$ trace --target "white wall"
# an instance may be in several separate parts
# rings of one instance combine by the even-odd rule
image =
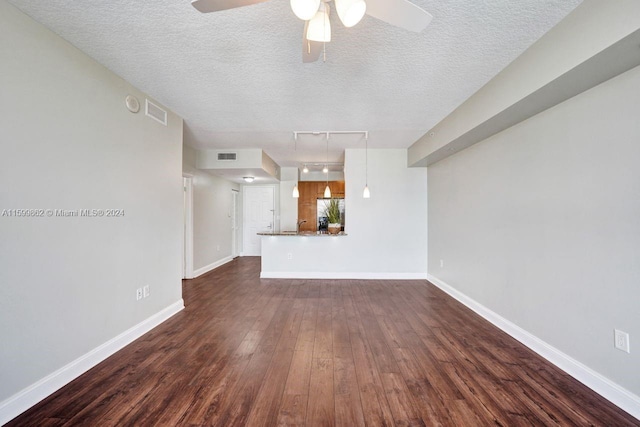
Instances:
[[[140,113],[132,114],[125,107],[125,95],[132,94],[144,102],[145,95],[48,30],[5,2],[0,2],[0,89],[0,209],[123,209],[123,217],[22,217],[0,216],[0,421],[0,425],[31,400],[39,392],[69,376],[70,371],[45,380],[38,390],[18,395],[22,390],[169,307],[182,308],[180,275],[182,206],[181,166],[182,119],[170,112],[166,127]],[[135,289],[150,284],[151,296],[136,302]],[[72,369],[86,365],[87,360]]]
[[[279,230],[296,230],[298,218],[298,198],[294,198],[292,195],[294,186],[297,185],[299,172],[297,167],[283,167],[281,170],[281,180],[279,186],[280,201],[279,204],[279,214],[280,218],[279,223]]]
[[[196,277],[230,260],[232,256],[232,223],[231,219],[232,205],[232,190],[239,190],[239,185],[195,168],[197,152],[188,146],[184,146],[183,171],[192,176],[193,196],[193,224],[194,230],[193,237],[194,271]]]
[[[371,199],[362,199],[362,193],[365,183],[365,151],[350,149],[345,152],[345,195],[346,237],[263,237],[262,266],[263,277],[323,277],[346,278],[352,277],[373,278],[420,278],[427,276],[427,172],[424,168],[407,169],[407,150],[369,150],[369,183]],[[288,259],[287,253],[292,253],[292,259]]]
[[[636,68],[429,167],[429,270],[432,275],[596,372],[634,393],[637,406],[640,393],[640,352],[637,345],[640,339],[640,161],[640,68]],[[614,327],[630,333],[632,354],[614,349]]]

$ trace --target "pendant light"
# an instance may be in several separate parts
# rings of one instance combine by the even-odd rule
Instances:
[[[299,195],[299,190],[297,184],[295,184],[293,189],[292,196],[294,198],[299,198],[300,194]]]
[[[326,187],[324,193],[324,198],[331,198],[331,191],[328,182],[328,178],[329,174],[328,173],[328,169],[327,164],[328,166],[329,148],[329,137],[328,133],[326,137],[327,139],[327,146],[326,157],[327,165],[325,165],[326,171]]]
[[[302,172],[306,174],[307,172],[308,174],[309,170],[306,163],[305,165],[304,163],[304,167],[302,171]]]
[[[363,192],[363,198],[370,198],[370,191],[368,187],[368,137],[365,137],[365,142],[366,146],[365,151],[365,186]]]
[[[306,35],[308,40],[320,42],[331,42],[331,27],[329,19],[329,6],[321,1],[317,12],[308,23],[307,33]]]
[[[295,15],[301,20],[306,21],[312,19],[318,10],[321,0],[291,0],[290,2],[291,8]]]
[[[340,20],[346,28],[352,27],[360,22],[366,11],[366,4],[364,0],[335,0],[336,11]]]

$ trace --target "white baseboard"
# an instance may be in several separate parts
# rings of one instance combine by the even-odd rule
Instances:
[[[640,397],[629,391],[552,346],[506,319],[432,275],[428,275],[428,280],[443,291],[469,308],[491,323],[517,340],[603,397],[633,416],[640,419]]]
[[[199,269],[195,270],[193,275],[195,279],[196,278],[204,274],[233,260],[233,256],[228,256],[226,257],[221,259]]]
[[[75,360],[0,403],[0,425],[5,424],[56,391],[98,364],[121,349],[168,319],[184,308],[184,301],[180,299],[164,309]]]
[[[259,277],[264,278],[297,279],[341,279],[364,280],[427,280],[427,273],[381,273],[359,272],[261,272]]]

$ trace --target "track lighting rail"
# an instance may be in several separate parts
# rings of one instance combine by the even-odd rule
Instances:
[[[368,131],[293,131],[295,141],[299,140],[298,139],[298,135],[325,135],[328,141],[332,133],[336,135],[341,134],[362,134],[368,141]]]

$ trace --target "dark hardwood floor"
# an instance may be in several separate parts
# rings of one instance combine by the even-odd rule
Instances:
[[[415,426],[556,425],[639,426],[640,422],[577,382],[425,281],[291,280],[259,280],[260,258],[240,258],[206,275],[183,283],[186,309],[9,423],[8,426],[274,426],[278,425],[315,426]]]

